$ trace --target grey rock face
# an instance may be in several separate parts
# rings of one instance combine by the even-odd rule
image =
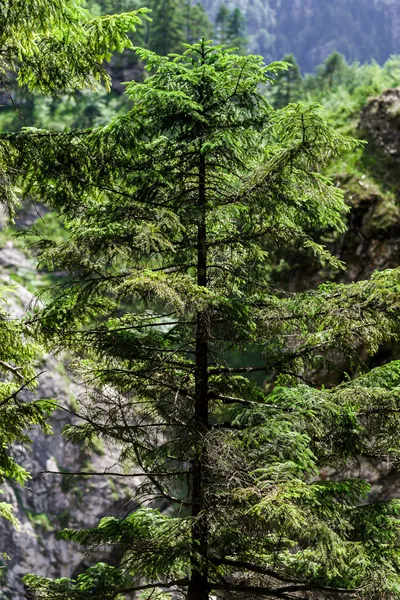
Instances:
[[[19,531],[5,520],[0,519],[0,600],[20,600],[27,597],[21,582],[24,575],[33,573],[54,578],[76,575],[102,556],[87,557],[83,548],[56,538],[57,532],[66,527],[81,528],[95,526],[102,517],[107,515],[122,516],[134,506],[129,502],[130,492],[137,484],[137,480],[115,478],[109,476],[87,477],[75,477],[67,475],[46,474],[42,471],[93,471],[102,473],[108,469],[114,471],[118,453],[112,448],[101,447],[95,452],[84,447],[67,442],[61,433],[64,426],[71,423],[74,418],[68,410],[59,410],[50,418],[54,435],[44,436],[39,430],[31,432],[32,446],[28,449],[18,446],[14,447],[15,456],[33,476],[24,487],[10,482],[2,486],[3,494],[0,499],[14,505],[16,515],[21,523]],[[43,371],[34,397],[56,398],[59,405],[67,409],[75,406],[81,391],[65,368],[61,360],[49,356],[39,370]],[[19,250],[10,246],[0,249],[0,278],[7,283],[8,278],[4,265],[15,271],[16,264],[33,267]],[[25,288],[19,287],[9,298],[8,310],[13,314],[20,314],[23,307],[34,301],[32,295]],[[1,553],[6,553],[10,559],[2,559]],[[27,398],[33,395],[27,392]]]
[[[360,129],[364,130],[381,150],[387,155],[400,160],[400,88],[387,89],[383,94],[378,97],[370,99],[361,116],[360,123]]]
[[[14,272],[19,269],[26,269],[34,272],[34,268],[30,260],[25,256],[23,252],[14,247],[12,242],[8,242],[4,247],[0,249],[0,267],[8,268],[12,268]]]
[[[15,447],[16,456],[32,474],[32,479],[23,487],[9,483],[4,486],[4,499],[17,507],[15,512],[21,524],[19,532],[7,521],[0,520],[0,553],[5,552],[11,557],[3,563],[0,596],[0,600],[18,600],[25,597],[21,581],[22,577],[28,573],[33,573],[54,578],[79,574],[85,568],[100,556],[86,557],[83,548],[56,538],[57,532],[65,527],[80,528],[95,526],[102,517],[108,515],[123,516],[129,509],[130,489],[126,483],[122,484],[117,478],[102,476],[89,478],[66,475],[46,474],[42,471],[88,471],[103,472],[114,467],[117,457],[113,449],[105,448],[97,453],[91,452],[75,444],[69,443],[61,435],[62,428],[73,421],[68,411],[60,410],[50,419],[54,435],[44,436],[40,431],[32,432],[32,448]],[[57,398],[60,405],[69,407],[72,399],[79,391],[55,359],[49,358],[43,367],[47,370],[40,378],[36,396]],[[138,482],[130,480],[130,487]]]
[[[119,94],[125,93],[125,89],[124,82],[137,81],[142,81],[145,77],[145,73],[143,64],[132,51],[128,51],[122,54],[116,55],[112,59],[108,69],[112,78],[112,89]]]

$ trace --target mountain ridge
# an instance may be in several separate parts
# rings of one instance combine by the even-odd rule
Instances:
[[[247,20],[250,51],[263,55],[267,61],[277,60],[290,52],[294,54],[303,72],[310,72],[332,52],[336,50],[344,55],[350,61],[367,62],[375,60],[382,65],[391,55],[400,53],[400,0],[322,0],[226,0],[200,0],[214,23],[220,6],[225,3],[229,8],[237,7],[241,9]]]

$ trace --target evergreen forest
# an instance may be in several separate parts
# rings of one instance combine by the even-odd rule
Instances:
[[[0,600],[400,600],[400,50],[397,0],[332,2],[260,0],[242,3],[177,0],[5,0],[0,3],[0,500]]]

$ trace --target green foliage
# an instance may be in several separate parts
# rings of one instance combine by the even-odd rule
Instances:
[[[289,104],[300,101],[302,96],[302,78],[299,67],[294,56],[291,53],[283,58],[283,62],[288,63],[288,70],[280,74],[272,93],[272,102],[274,106],[279,109],[283,108]]]
[[[0,18],[0,46],[3,50],[0,59],[0,83],[12,101],[12,94],[10,90],[10,77],[16,77],[19,87],[26,87],[30,90],[59,95],[63,93],[71,95],[78,89],[93,87],[102,82],[109,88],[110,78],[102,63],[111,59],[112,52],[132,47],[128,34],[138,26],[146,15],[146,10],[103,17],[89,18],[89,13],[81,7],[81,2],[74,0],[43,0],[11,2],[7,0],[2,7]],[[0,172],[3,182],[1,189],[1,200],[12,215],[17,199],[6,179],[2,162],[0,161]]]
[[[328,57],[324,63],[317,68],[315,74],[306,76],[303,82],[303,96],[323,104],[328,115],[335,120],[338,126],[355,129],[360,112],[365,105],[369,97],[378,95],[388,88],[397,87],[400,80],[400,61],[398,56],[392,56],[382,67],[374,62],[364,64],[354,63],[346,63],[341,55],[334,53]]]
[[[148,46],[161,55],[166,55],[173,52],[180,52],[182,41],[184,37],[183,3],[179,0],[152,0],[149,5],[152,11],[152,21],[148,27],[149,31],[148,36]]]
[[[244,51],[247,45],[246,32],[246,20],[239,8],[228,9],[225,4],[221,4],[216,19],[216,37],[218,42],[222,44],[226,44],[231,47],[235,47]]]
[[[41,0],[12,2],[7,0],[1,4],[0,21],[0,82],[4,92],[14,101],[10,88],[16,79],[18,86],[37,92],[70,96],[78,89],[90,87],[95,88],[101,81],[109,88],[110,78],[101,63],[110,60],[112,52],[133,46],[127,34],[134,30],[146,15],[146,10],[112,16],[91,18],[78,0]],[[29,400],[21,398],[21,392],[35,389],[37,378],[36,365],[41,349],[37,343],[32,342],[32,325],[8,315],[2,307],[0,313],[0,484],[9,479],[22,486],[30,475],[16,460],[10,448],[16,443],[30,445],[29,431],[33,428],[40,428],[46,433],[50,433],[51,429],[46,420],[54,408],[54,403],[49,400]],[[0,162],[1,188],[1,200],[12,218],[17,200],[17,192],[6,173],[5,158],[2,153]],[[10,506],[2,501],[0,505],[0,516],[18,524]],[[2,288],[0,300],[5,304],[5,290]],[[6,123],[14,124],[7,114]]]
[[[360,114],[370,98],[381,94],[384,90],[398,86],[400,79],[400,60],[398,56],[392,56],[382,67],[374,62],[368,64],[346,63],[342,55],[335,52],[331,55],[316,69],[314,74],[298,79],[296,73],[290,69],[279,76],[276,86],[271,90],[267,90],[267,97],[275,107],[284,106],[289,97],[297,101],[300,97],[307,103],[319,102],[324,108],[324,113],[342,133],[359,136],[365,135],[359,131]],[[335,176],[348,194],[349,199],[353,196],[359,198],[376,193],[387,199],[372,218],[376,220],[380,218],[382,223],[396,222],[397,204],[395,199],[399,191],[396,161],[379,151],[371,141],[365,146],[332,161],[325,172]],[[285,61],[291,63],[292,57],[285,57]],[[368,191],[364,192],[361,185],[367,186]]]
[[[191,0],[187,0],[184,5],[183,9],[184,19],[184,35],[183,40],[190,44],[197,43],[203,36],[207,39],[213,37],[213,28],[209,19],[202,5],[199,3],[192,4]],[[181,52],[182,47],[178,48]],[[150,47],[151,51],[155,49]]]
[[[36,384],[35,363],[39,353],[39,346],[31,341],[32,337],[30,329],[19,320],[8,315],[3,307],[0,313],[0,370],[2,378],[0,385],[0,486],[7,480],[15,481],[18,485],[23,485],[29,478],[29,473],[18,463],[10,450],[10,446],[15,443],[30,444],[29,430],[39,426],[47,433],[51,433],[51,428],[45,421],[54,408],[53,402],[49,400],[22,401],[20,393],[24,388],[34,389]],[[0,516],[17,525],[17,521],[13,515],[12,508],[8,503],[0,502]],[[4,304],[4,293],[10,291],[3,288],[1,299]]]
[[[171,53],[182,51],[182,43],[185,42],[191,43],[198,42],[202,37],[210,35],[212,29],[211,24],[201,4],[197,3],[193,4],[191,0],[150,0],[149,5],[152,12],[152,20],[148,25],[148,31],[144,41],[147,47],[158,54],[165,56]]]
[[[3,54],[0,69],[5,80],[10,72],[17,72],[19,84],[34,89],[46,92],[73,92],[78,88],[87,87],[91,82],[104,80],[108,85],[109,77],[100,63],[110,60],[112,51],[120,51],[132,45],[126,33],[134,30],[141,21],[140,15],[145,15],[145,11],[90,19],[88,14],[81,6],[80,2],[73,0],[64,1],[56,0],[38,0],[34,2],[6,2],[3,8],[0,46],[8,50]]]
[[[139,600],[171,600],[171,594],[167,593],[166,593],[160,589],[154,588],[150,590],[143,592],[139,595]]]
[[[334,157],[360,146],[326,121],[318,104],[292,104],[275,112],[260,91],[260,85],[272,83],[286,63],[264,64],[260,57],[238,55],[203,41],[167,58],[139,48],[138,52],[152,74],[142,83],[132,82],[126,86],[133,108],[104,127],[64,133],[29,130],[2,136],[9,177],[22,186],[24,195],[36,197],[63,214],[69,238],[62,242],[39,238],[36,245],[40,267],[69,272],[72,278],[43,295],[44,307],[37,321],[37,333],[49,347],[73,351],[78,372],[93,385],[81,410],[81,422],[65,429],[67,439],[89,442],[99,437],[121,448],[120,464],[126,474],[142,470],[143,482],[135,491],[138,504],[164,498],[176,508],[169,516],[147,506],[122,519],[104,518],[95,529],[62,531],[61,537],[91,547],[114,545],[124,557],[119,567],[99,563],[74,580],[28,576],[24,582],[41,599],[79,600],[113,598],[149,589],[181,591],[191,600],[222,592],[286,598],[298,593],[396,600],[399,588],[399,501],[368,503],[369,481],[348,475],[352,466],[372,460],[398,463],[400,364],[396,361],[367,373],[361,357],[400,337],[399,270],[377,273],[371,280],[347,286],[328,284],[307,293],[289,294],[273,287],[270,274],[282,251],[309,254],[318,264],[340,269],[344,266],[309,234],[314,230],[344,231],[343,217],[347,210],[342,191],[320,173]],[[313,369],[345,364],[353,366],[354,377],[330,389],[319,389],[306,375]],[[230,353],[248,356],[254,347],[262,348],[262,362],[239,368],[230,363]],[[249,376],[252,372],[277,373],[276,386],[264,391]],[[326,480],[325,471],[335,472],[335,477]]]
[[[39,527],[45,531],[50,532],[54,531],[55,527],[51,522],[47,514],[43,513],[34,513],[31,511],[26,511],[26,514],[31,523],[36,526]]]

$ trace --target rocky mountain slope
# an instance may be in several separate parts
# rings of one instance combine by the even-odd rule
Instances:
[[[103,472],[109,470],[115,471],[116,454],[114,450],[99,445],[91,449],[67,442],[61,435],[62,428],[74,419],[67,410],[76,410],[79,405],[80,388],[72,379],[62,361],[49,356],[40,367],[44,374],[40,375],[37,396],[47,398],[56,398],[59,404],[66,409],[57,411],[51,420],[54,435],[45,436],[38,431],[33,432],[31,450],[18,447],[13,448],[17,458],[32,473],[32,478],[23,488],[14,483],[2,486],[5,493],[1,499],[14,505],[20,524],[19,531],[6,521],[0,519],[0,600],[20,600],[27,597],[21,583],[22,576],[31,572],[45,576],[58,577],[77,575],[100,556],[86,557],[84,548],[56,539],[56,532],[65,527],[95,526],[104,515],[125,515],[134,507],[130,501],[130,490],[138,484],[138,480],[107,476],[89,477],[76,477],[68,475],[44,474],[43,471],[88,471]],[[0,249],[0,279],[2,283],[14,283],[17,277],[26,278],[29,271],[35,276],[33,265],[10,241]],[[9,311],[16,316],[34,299],[32,295],[24,286],[19,286],[9,297]],[[6,553],[9,559],[1,559],[1,553]],[[108,556],[107,560],[112,561],[113,557]]]
[[[267,60],[277,60],[287,53],[294,53],[303,71],[310,72],[334,50],[341,52],[351,61],[365,62],[375,59],[381,64],[393,54],[400,52],[400,0],[321,0],[200,0],[214,21],[221,4],[239,7],[247,17],[250,50],[264,55]]]

